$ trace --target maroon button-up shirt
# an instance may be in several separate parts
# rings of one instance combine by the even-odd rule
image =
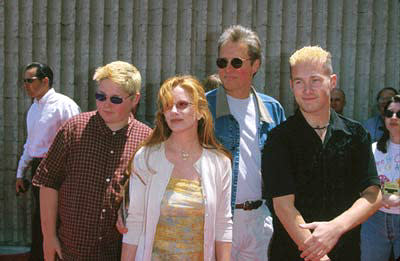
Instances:
[[[46,157],[41,163],[33,180],[34,185],[48,187],[58,190],[58,223],[57,232],[62,245],[62,252],[64,260],[119,260],[121,248],[121,236],[115,227],[118,209],[121,201],[121,189],[127,178],[125,171],[131,156],[141,142],[151,133],[151,129],[132,117],[128,126],[114,132],[109,129],[99,114],[95,111],[81,114],[66,122],[59,131]]]

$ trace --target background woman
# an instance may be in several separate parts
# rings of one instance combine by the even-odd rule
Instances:
[[[213,133],[212,119],[202,86],[196,79],[190,76],[181,76],[168,79],[161,86],[158,97],[158,111],[156,117],[156,126],[152,134],[134,156],[132,166],[132,174],[130,178],[130,203],[127,221],[128,232],[124,235],[122,253],[122,260],[158,260],[225,260],[229,260],[230,256],[232,235],[232,227],[230,203],[231,181],[231,164],[228,153],[217,143]]]
[[[373,143],[372,146],[378,174],[381,180],[383,199],[383,207],[372,216],[362,225],[361,236],[362,261],[371,260],[388,260],[393,250],[395,260],[400,260],[400,165],[400,95],[396,95],[389,101],[384,110],[384,133],[377,143]]]

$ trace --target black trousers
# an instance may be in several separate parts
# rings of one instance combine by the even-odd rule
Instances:
[[[44,260],[43,249],[43,238],[41,226],[40,211],[40,198],[39,196],[40,188],[35,186],[31,186],[32,190],[33,201],[32,216],[32,235],[31,254],[29,260],[32,261],[40,261]],[[33,158],[31,165],[31,177],[32,179],[42,159],[43,158]]]

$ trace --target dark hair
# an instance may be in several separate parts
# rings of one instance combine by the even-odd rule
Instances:
[[[46,76],[49,80],[49,86],[51,89],[53,82],[53,72],[50,67],[46,64],[41,63],[37,62],[32,62],[26,66],[24,72],[25,72],[30,69],[35,68],[37,68],[36,73],[36,77],[41,80],[45,78]]]
[[[224,30],[218,41],[218,56],[223,45],[229,42],[237,43],[242,42],[246,44],[248,49],[248,54],[251,60],[251,64],[253,64],[255,60],[259,60],[261,66],[262,55],[261,42],[256,32],[249,28],[245,27],[241,25],[233,25]]]
[[[398,93],[398,91],[392,87],[386,87],[382,89],[377,93],[376,100],[378,101],[380,97],[380,96],[382,93],[383,92],[387,90],[389,90],[393,92],[394,92],[395,95],[399,94]]]
[[[382,152],[383,153],[387,153],[387,142],[390,138],[390,134],[386,127],[385,123],[384,121],[383,128],[383,133],[382,137],[378,140],[377,146],[378,150]],[[394,95],[385,106],[384,109],[386,111],[388,107],[389,107],[391,103],[400,103],[400,95]]]

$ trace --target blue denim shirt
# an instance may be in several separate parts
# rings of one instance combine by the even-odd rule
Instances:
[[[213,118],[214,128],[216,137],[223,146],[231,152],[232,156],[232,184],[231,201],[232,213],[234,212],[236,199],[239,166],[240,140],[240,127],[238,122],[231,113],[229,107],[225,91],[222,86],[207,93],[206,95]],[[261,152],[267,139],[268,132],[285,120],[285,116],[284,111],[280,103],[272,97],[256,92],[252,86],[251,91],[256,98],[256,104],[258,124],[259,146]]]
[[[377,115],[371,118],[370,118],[363,123],[363,126],[367,129],[370,134],[371,138],[371,143],[378,141],[382,136],[383,134],[383,125],[384,123],[381,115]]]

